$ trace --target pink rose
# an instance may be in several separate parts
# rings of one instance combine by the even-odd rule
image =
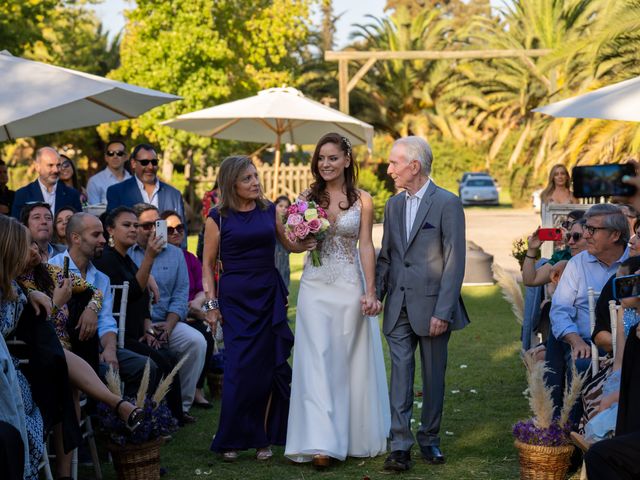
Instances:
[[[325,210],[321,207],[317,207],[318,215],[319,217],[323,218],[327,218],[327,214]]]
[[[307,202],[301,201],[297,203],[298,207],[298,211],[299,213],[303,213],[307,210],[308,206]]]
[[[286,234],[287,237],[290,242],[295,242],[296,240],[296,236],[293,231],[287,231]]]
[[[310,233],[309,226],[305,223],[299,223],[299,224],[295,226],[294,232],[296,237],[301,240],[306,238],[309,234]]]
[[[319,218],[315,218],[313,219],[308,221],[307,224],[309,228],[310,233],[314,234],[319,232],[322,226],[322,222]]]
[[[292,205],[288,207],[287,212],[290,215],[299,213],[298,210],[297,204],[292,204]]]
[[[293,226],[299,225],[303,222],[303,218],[302,215],[298,214],[291,214],[287,219],[287,224]]]

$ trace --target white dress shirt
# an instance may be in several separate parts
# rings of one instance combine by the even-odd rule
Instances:
[[[57,185],[57,181],[52,188],[52,192],[49,192],[46,186],[42,183],[40,179],[38,179],[38,183],[40,187],[42,194],[44,202],[50,205],[50,208],[53,215],[56,211],[55,208],[56,193]]]
[[[406,192],[406,203],[405,214],[406,236],[407,240],[409,239],[411,232],[417,213],[420,203],[431,181],[430,177],[425,184],[413,195],[409,194],[409,192]]]
[[[150,197],[145,189],[145,185],[139,180],[137,176],[135,176],[135,179],[142,196],[143,202],[147,203],[159,208],[159,200],[158,196],[159,188],[159,181],[160,180],[156,179],[155,187]]]
[[[89,179],[87,187],[88,202],[90,205],[101,204],[107,204],[106,193],[107,189],[111,186],[122,181],[126,180],[131,177],[130,173],[124,169],[124,176],[122,180],[118,179],[110,169],[107,167],[96,174]]]

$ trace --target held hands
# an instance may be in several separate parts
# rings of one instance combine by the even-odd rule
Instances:
[[[168,322],[162,321],[164,322],[158,322],[154,324],[154,328],[158,333],[157,337],[157,341],[161,344],[167,344],[171,335],[173,327]]]
[[[361,306],[362,314],[366,316],[374,316],[379,314],[382,309],[382,304],[377,298],[374,294],[366,294],[361,296],[360,300]]]

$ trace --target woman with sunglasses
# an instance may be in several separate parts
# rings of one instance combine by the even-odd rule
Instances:
[[[125,348],[136,353],[150,357],[156,364],[163,376],[167,376],[177,362],[168,349],[161,346],[157,338],[159,334],[154,330],[149,309],[150,298],[149,289],[153,280],[150,272],[156,257],[162,250],[164,242],[159,238],[151,238],[145,250],[145,256],[139,268],[128,254],[128,249],[136,243],[138,227],[148,231],[154,228],[154,224],[139,224],[135,212],[127,207],[118,207],[108,214],[105,221],[109,239],[101,257],[94,259],[94,265],[109,277],[112,285],[122,285],[125,281],[129,282],[129,287],[126,316],[125,335]],[[179,374],[174,379],[167,397],[167,403],[173,415],[181,425],[184,424]],[[120,305],[122,290],[117,290],[114,296],[113,303],[114,307]]]
[[[60,154],[61,162],[59,172],[59,179],[68,187],[73,188],[80,193],[80,199],[83,204],[87,203],[87,192],[85,188],[80,185],[75,165],[70,158],[63,154]]]
[[[189,294],[188,298],[189,306],[188,316],[186,320],[187,324],[201,332],[207,343],[205,363],[197,383],[193,406],[206,409],[213,408],[207,400],[204,394],[203,388],[208,366],[208,361],[212,356],[214,348],[214,340],[206,321],[206,314],[202,308],[206,300],[202,282],[202,265],[196,256],[185,248],[182,249],[187,266],[189,277]],[[177,212],[168,210],[161,213],[159,217],[167,221],[168,243],[179,248],[184,244],[185,234],[185,226]]]

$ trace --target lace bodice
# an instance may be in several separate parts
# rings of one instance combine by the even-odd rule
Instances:
[[[319,246],[320,258],[322,265],[314,268],[308,256],[306,260],[303,275],[309,278],[320,278],[330,283],[340,276],[354,284],[360,282],[360,267],[357,243],[359,235],[361,209],[361,205],[358,200],[352,207],[339,213],[335,221],[331,224]]]

